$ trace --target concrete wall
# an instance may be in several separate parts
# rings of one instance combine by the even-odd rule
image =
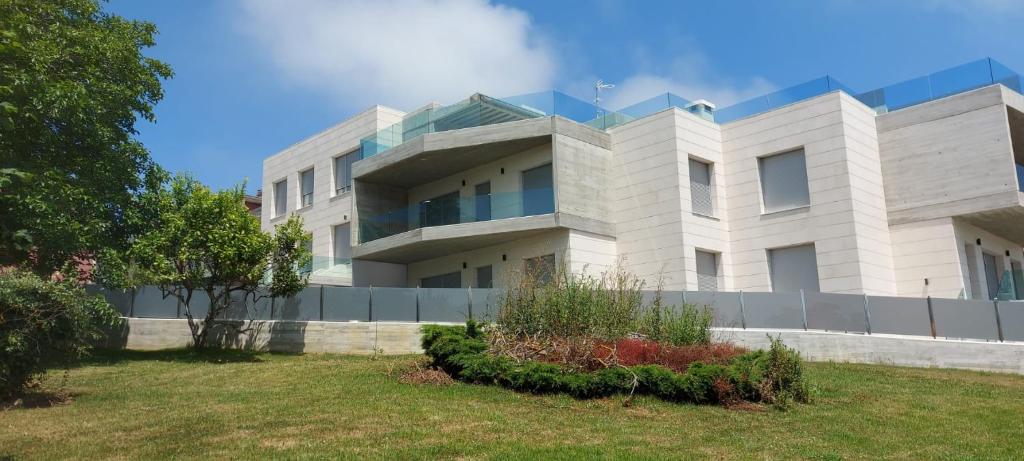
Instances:
[[[958,298],[965,290],[964,273],[961,269],[963,262],[963,243],[956,237],[952,218],[943,218],[933,220],[894,225],[890,228],[896,272],[897,296],[921,297]]]
[[[1002,87],[997,85],[937,100],[878,116],[877,123],[887,206],[891,223],[895,224],[961,215],[993,208],[993,196],[1006,195],[1016,196],[1017,188],[1006,108],[1004,104]]]
[[[618,262],[617,239],[603,235],[571,229],[568,234],[567,268],[573,273],[584,274],[599,278],[603,276],[608,270],[616,266]]]
[[[262,185],[263,195],[263,210],[261,218],[261,225],[264,231],[272,232],[274,227],[285,221],[290,214],[297,213],[303,218],[305,228],[313,234],[313,252],[316,257],[327,259],[333,258],[333,226],[354,221],[351,191],[335,195],[334,178],[334,157],[358,150],[360,139],[401,120],[402,112],[380,106],[375,106],[335,126],[287,148],[264,160]],[[312,206],[300,209],[299,172],[314,168],[314,194]],[[275,216],[273,184],[283,179],[288,180],[288,206],[286,215]],[[351,275],[331,276],[314,274],[311,278],[312,283],[339,284],[347,285],[352,283]],[[354,222],[352,226],[353,238],[358,234]]]
[[[722,134],[727,190],[726,202],[732,253],[733,290],[771,291],[767,249],[814,243],[816,249],[820,290],[826,292],[895,295],[895,280],[887,236],[886,210],[880,200],[881,194],[878,153],[871,132],[869,114],[861,104],[843,93],[832,92],[766,113],[722,125]],[[763,212],[758,158],[790,150],[804,149],[807,172],[810,206],[772,213]]]
[[[612,164],[612,154],[609,149],[561,134],[554,134],[553,139],[553,175],[556,199],[555,206],[557,212],[611,224],[611,192],[609,186],[613,175]]]
[[[1003,343],[949,340],[889,335],[863,335],[812,331],[716,329],[715,336],[752,349],[763,349],[769,346],[768,336],[780,337],[787,346],[796,348],[807,360],[926,367],[959,368],[1024,374],[1024,343]],[[226,343],[238,348],[291,352],[358,354],[422,354],[420,346],[420,324],[389,322],[359,323],[273,321],[251,321],[239,326],[252,329],[252,333],[228,339]],[[191,340],[186,319],[147,319],[131,318],[126,320],[126,328],[112,339],[111,346],[137,350],[153,350],[187,347]]]

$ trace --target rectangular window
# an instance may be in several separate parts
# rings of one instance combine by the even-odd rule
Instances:
[[[273,184],[274,196],[274,216],[284,216],[287,212],[287,180],[283,180]]]
[[[301,207],[304,208],[313,205],[314,179],[314,172],[313,168],[308,170],[304,171],[300,174],[300,187]]]
[[[1016,299],[1019,300],[1024,300],[1024,271],[1020,262],[1013,261],[1011,264],[1012,275],[1015,289]]]
[[[419,207],[420,223],[421,227],[425,227],[455,224],[460,223],[460,198],[458,190],[450,193],[420,202]]]
[[[523,216],[529,216],[553,213],[554,209],[553,180],[552,164],[548,164],[522,172]]]
[[[450,273],[422,278],[420,286],[423,288],[461,288],[461,272],[452,272]]]
[[[698,291],[718,291],[718,255],[714,253],[696,250],[695,255]]]
[[[981,290],[980,280],[980,276],[977,271],[978,266],[977,261],[976,247],[973,243],[967,242],[964,246],[967,268],[967,272],[968,284],[970,288],[972,299],[984,299],[984,295]]]
[[[491,264],[486,266],[478,267],[476,269],[476,288],[482,288],[486,289],[493,288],[493,270]]]
[[[525,259],[524,264],[524,270],[527,276],[532,278],[541,284],[546,284],[550,283],[554,280],[555,272],[555,258],[554,254],[547,255]]]
[[[350,264],[351,260],[351,242],[350,225],[349,223],[334,226],[333,235],[333,257],[335,265],[344,264]]]
[[[334,163],[334,174],[335,194],[339,195],[343,193],[351,191],[352,185],[352,165],[357,159],[358,152],[352,152],[335,158]]]
[[[983,266],[985,271],[988,294],[988,299],[995,299],[999,296],[1000,280],[1000,272],[997,265],[996,256],[988,253],[982,253]]]
[[[813,292],[820,292],[815,249],[813,244],[768,250],[772,290],[776,292],[796,292],[802,290]]]
[[[491,185],[489,181],[475,185],[475,221],[486,221],[491,220]]]
[[[759,168],[763,197],[764,211],[768,213],[809,206],[809,200],[808,181],[804,150],[800,150],[759,158]]]
[[[694,159],[689,159],[690,188],[692,209],[693,213],[705,216],[714,216],[714,211],[713,206],[711,181],[712,169],[711,165]]]

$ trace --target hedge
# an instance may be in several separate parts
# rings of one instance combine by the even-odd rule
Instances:
[[[425,325],[423,329],[422,346],[435,365],[454,378],[467,383],[494,384],[518,391],[534,393],[565,393],[578,398],[595,398],[623,394],[650,395],[669,401],[701,404],[721,402],[728,399],[741,399],[756,402],[785,403],[791,400],[807,402],[807,391],[798,354],[774,339],[771,350],[748,352],[734,359],[728,366],[693,363],[685,373],[678,373],[659,365],[641,365],[629,367],[613,367],[591,372],[575,372],[553,364],[533,361],[517,362],[510,358],[487,353],[487,342],[474,328],[469,331],[463,326]]]

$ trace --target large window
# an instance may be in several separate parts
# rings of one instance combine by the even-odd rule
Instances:
[[[698,250],[695,253],[698,291],[718,291],[718,255],[714,253]]]
[[[542,284],[553,282],[556,270],[555,265],[555,258],[554,254],[547,255],[524,259],[524,270],[527,276],[532,278]]]
[[[307,207],[313,205],[314,181],[314,170],[311,168],[300,173],[300,187],[301,207]]]
[[[800,150],[759,158],[759,167],[764,207],[764,211],[768,213],[808,206],[810,203],[809,199],[808,182],[804,150]]]
[[[299,272],[303,274],[307,274],[312,272],[313,268],[313,262],[312,257],[308,263],[299,268]],[[304,244],[304,248],[312,254],[313,245],[312,238]]]
[[[274,183],[273,189],[274,197],[273,196],[274,204],[274,217],[283,216],[287,213],[287,179]]]
[[[1015,298],[1018,300],[1024,300],[1024,271],[1020,262],[1014,261],[1011,264],[1012,275],[1015,291]]]
[[[351,240],[350,225],[347,223],[334,226],[333,233],[333,257],[335,265],[342,264],[349,264],[351,260]]]
[[[814,244],[804,245],[784,248],[772,249],[768,251],[772,289],[776,292],[796,292],[802,290],[813,292],[820,292],[815,249]]]
[[[983,252],[982,255],[983,267],[985,272],[988,295],[988,299],[995,299],[999,297],[1000,288],[1001,282],[1000,278],[1001,273],[997,260],[997,256],[992,254]]]
[[[712,196],[713,196],[711,183],[712,171],[712,165],[690,158],[689,163],[690,187],[692,210],[694,213],[705,216],[714,216]]]
[[[335,157],[334,174],[335,195],[339,195],[343,193],[351,191],[352,185],[352,165],[358,158],[358,151]]]
[[[553,176],[552,165],[548,164],[522,172],[523,216],[529,216],[554,213]]]
[[[419,211],[421,227],[438,226],[452,224],[456,224],[460,222],[460,207],[459,192],[455,191],[450,193],[420,202],[419,207]]]
[[[479,267],[476,268],[476,288],[493,288],[493,269],[491,265]]]
[[[421,288],[461,288],[461,272],[451,272],[451,273],[421,278]]]
[[[475,221],[486,221],[490,220],[492,215],[491,210],[491,184],[489,181],[475,185]]]

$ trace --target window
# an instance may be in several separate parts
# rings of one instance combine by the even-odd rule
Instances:
[[[772,290],[776,292],[796,292],[800,290],[815,292],[820,292],[815,249],[813,244],[784,248],[768,250]]]
[[[350,225],[349,223],[334,226],[333,233],[333,257],[335,265],[346,264],[350,264],[351,260],[351,242]]]
[[[995,299],[999,297],[1000,287],[1000,272],[997,262],[997,257],[991,254],[982,252],[983,267],[985,272],[989,299]]]
[[[529,216],[554,213],[553,176],[552,165],[548,164],[522,172],[523,216]]]
[[[475,185],[475,221],[487,221],[491,219],[491,185],[489,181]]]
[[[342,155],[334,159],[334,173],[335,195],[339,195],[351,191],[352,185],[352,165],[357,159],[358,151]]]
[[[759,158],[759,167],[764,207],[764,212],[769,213],[802,207],[810,205],[804,150],[800,150]]]
[[[287,212],[287,180],[283,180],[273,184],[274,196],[274,216],[284,216]]]
[[[693,213],[705,216],[713,216],[714,212],[713,208],[711,180],[712,169],[711,165],[694,159],[689,159],[690,188],[692,209]]]
[[[419,215],[421,227],[437,226],[441,225],[456,224],[460,222],[460,213],[459,192],[455,191],[450,193],[420,202],[419,207]]]
[[[313,168],[305,171],[300,174],[300,182],[301,188],[300,192],[301,202],[301,207],[304,208],[313,205],[314,179],[314,172]]]
[[[478,267],[476,269],[476,288],[493,288],[493,270],[491,264],[486,266]]]
[[[1016,298],[1018,300],[1024,300],[1024,271],[1022,271],[1022,266],[1020,262],[1014,261],[1011,264],[1012,274]]]
[[[527,276],[532,278],[541,284],[546,284],[550,283],[554,280],[555,272],[555,258],[554,254],[547,255],[525,259],[524,264],[524,270]]]
[[[718,291],[718,255],[714,253],[698,250],[696,250],[695,255],[697,278],[697,287],[698,291]]]
[[[967,268],[967,277],[972,299],[984,299],[984,296],[981,291],[980,276],[977,271],[978,266],[977,261],[976,247],[973,243],[967,242],[964,246]]]
[[[461,288],[461,272],[452,272],[450,273],[422,278],[420,284],[422,288]]]

